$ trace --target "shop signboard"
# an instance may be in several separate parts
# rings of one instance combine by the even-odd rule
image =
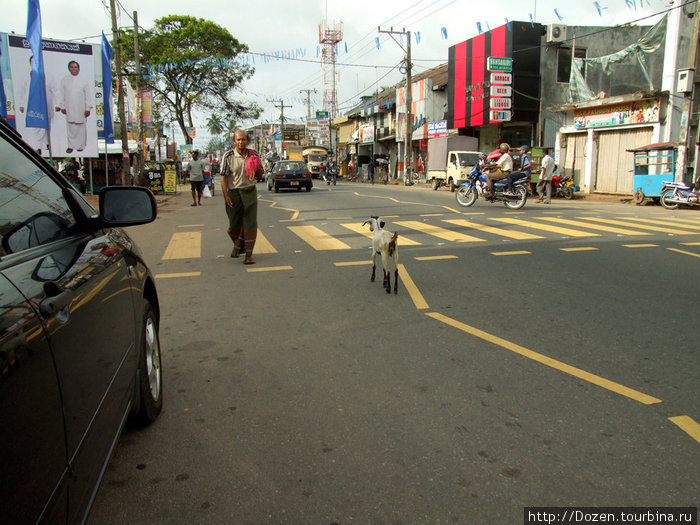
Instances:
[[[490,97],[512,97],[512,89],[510,86],[500,85],[490,85]]]
[[[512,99],[508,97],[509,98],[501,97],[490,97],[490,109],[495,110],[508,110],[512,108]]]
[[[512,77],[513,79],[512,73],[506,72],[490,72],[490,84],[503,84],[508,85],[512,84]]]
[[[508,72],[512,72],[512,63],[513,59],[508,57],[487,57],[487,71]]]
[[[434,138],[447,136],[447,120],[440,120],[442,121],[428,122],[428,138]]]
[[[490,122],[501,122],[510,121],[512,116],[510,110],[490,110]]]

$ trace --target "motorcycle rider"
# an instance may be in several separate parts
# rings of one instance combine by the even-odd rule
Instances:
[[[495,170],[487,174],[487,187],[490,194],[492,197],[494,194],[494,181],[505,179],[512,172],[513,164],[512,158],[509,153],[510,147],[508,143],[500,143],[499,150],[502,154],[498,161],[490,163],[490,166],[495,168]]]
[[[532,165],[529,153],[529,146],[524,145],[519,148],[519,150],[521,157],[521,171],[511,173],[506,180],[506,190],[504,193],[511,196],[515,195],[513,186],[515,181],[526,175],[529,179],[531,175],[531,169]]]

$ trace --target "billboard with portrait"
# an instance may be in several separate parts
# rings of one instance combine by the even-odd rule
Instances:
[[[5,93],[8,97],[8,120],[13,121],[17,130],[28,143],[45,157],[97,157],[99,153],[97,143],[98,124],[102,127],[102,95],[100,49],[99,45],[43,39],[42,44],[50,135],[40,128],[27,128],[25,124],[32,54],[26,37],[10,34],[3,34],[3,39],[7,39],[8,53],[3,59],[9,62],[11,93]]]

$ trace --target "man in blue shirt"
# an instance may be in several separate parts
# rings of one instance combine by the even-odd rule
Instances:
[[[511,173],[506,180],[507,187],[505,193],[512,195],[514,194],[513,185],[515,181],[527,175],[528,179],[531,177],[531,167],[532,169],[531,159],[529,153],[529,148],[526,144],[518,148],[521,156],[521,167],[520,171]]]

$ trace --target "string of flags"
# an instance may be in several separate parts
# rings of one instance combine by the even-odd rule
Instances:
[[[202,61],[209,61],[221,66],[230,65],[245,66],[256,65],[256,55],[263,64],[281,60],[297,60],[306,58],[308,54],[307,48],[295,48],[263,53],[246,53],[232,58],[207,58]],[[183,66],[193,66],[200,61],[192,61],[183,63],[171,63],[145,66],[150,77],[154,74],[167,72],[178,69]],[[635,10],[651,7],[651,0],[615,0],[624,3],[628,9]],[[603,3],[608,3],[613,0],[596,0],[591,2],[592,9],[602,18],[608,7]],[[346,40],[335,44],[335,52],[337,56],[350,53],[350,49]],[[484,24],[488,32],[492,29],[487,21],[476,21],[476,27],[478,34],[484,33]],[[413,31],[413,40],[417,45],[422,43],[422,35],[420,31]],[[556,8],[552,11],[559,22],[565,21],[565,16]],[[443,41],[448,39],[448,33],[447,28],[443,26],[440,30],[440,37]],[[378,35],[375,39],[375,46],[377,50],[381,50],[381,42]],[[503,18],[509,31],[513,29],[509,18]],[[318,45],[316,49],[316,57],[320,58],[322,51],[322,46]],[[534,14],[528,13],[529,19],[533,27],[535,23]],[[399,36],[403,45],[403,34]]]

